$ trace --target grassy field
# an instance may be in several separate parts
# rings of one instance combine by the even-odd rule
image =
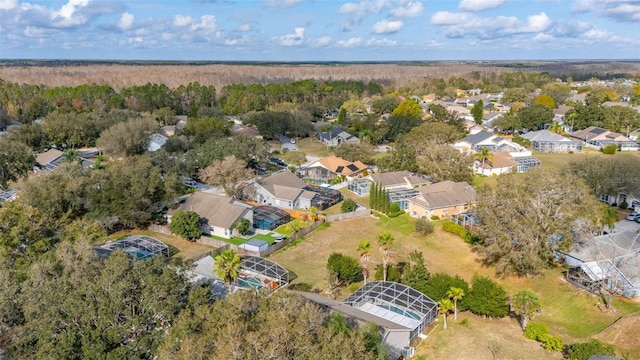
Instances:
[[[383,231],[389,231],[394,235],[395,241],[392,247],[392,264],[404,261],[412,250],[418,250],[423,254],[427,268],[431,273],[442,272],[459,275],[468,281],[476,274],[493,278],[510,293],[527,288],[536,292],[542,301],[543,311],[536,320],[548,324],[552,333],[560,336],[568,343],[590,339],[622,316],[640,311],[640,304],[615,299],[615,313],[603,313],[598,306],[600,299],[570,285],[564,281],[561,268],[548,269],[537,277],[500,279],[494,277],[494,269],[481,266],[468,244],[458,237],[443,231],[438,224],[433,234],[426,237],[417,235],[413,230],[414,219],[405,214],[395,219],[367,217],[332,223],[330,228],[308,234],[305,240],[286,250],[274,254],[270,258],[296,273],[298,277],[295,282],[305,282],[321,291],[325,289],[326,261],[331,252],[338,252],[358,258],[356,250],[359,241],[366,239],[372,242],[373,248],[370,264],[374,267],[382,262],[376,243],[376,236]],[[500,344],[500,358],[541,359],[551,359],[560,358],[559,354],[546,352],[535,342],[527,340],[523,337],[516,320],[510,318],[488,320],[464,312],[459,320],[467,318],[466,325],[454,324],[446,331],[439,326],[429,338],[417,346],[418,353],[429,359],[492,359],[491,354],[487,347],[489,340]],[[626,338],[634,336],[616,328],[601,339],[616,344],[626,344],[624,350],[640,359],[640,344]],[[339,298],[348,297],[348,289],[342,289]],[[640,320],[640,315],[634,315],[629,321]]]

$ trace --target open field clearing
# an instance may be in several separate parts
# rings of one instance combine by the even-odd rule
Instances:
[[[439,225],[433,234],[424,238],[413,231],[413,220],[405,214],[396,219],[368,217],[332,223],[329,228],[311,233],[297,245],[269,257],[300,276],[294,282],[304,282],[322,291],[325,287],[326,262],[331,252],[338,252],[357,258],[356,248],[359,241],[366,239],[372,241],[371,268],[381,263],[381,256],[377,249],[376,239],[379,233],[386,230],[394,235],[395,241],[392,247],[391,262],[395,264],[406,259],[412,250],[422,251],[426,266],[430,273],[443,272],[453,275],[457,274],[469,282],[475,274],[493,278],[511,294],[527,287],[537,293],[541,300],[543,311],[535,320],[549,325],[550,333],[561,336],[568,344],[594,337],[620,317],[629,314],[635,314],[609,329],[598,337],[617,346],[620,340],[620,349],[640,358],[640,343],[628,339],[623,324],[640,322],[640,304],[616,299],[614,303],[615,312],[609,313],[602,312],[598,306],[602,299],[570,285],[564,280],[561,267],[550,269],[533,278],[495,278],[493,269],[482,266],[468,244],[458,237],[443,231]],[[524,338],[516,320],[512,318],[498,319],[483,319],[466,312],[459,314],[459,320],[468,318],[468,325],[454,324],[447,330],[438,327],[430,337],[418,346],[418,354],[425,355],[427,359],[493,359],[487,347],[489,341],[494,341],[500,345],[499,358],[538,359],[550,359],[561,358],[558,353],[547,353],[538,343]],[[346,298],[348,289],[342,289],[338,299]]]

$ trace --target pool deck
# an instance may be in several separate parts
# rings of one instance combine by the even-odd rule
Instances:
[[[389,310],[383,308],[367,302],[357,308],[366,312],[376,316],[390,321],[407,327],[412,329],[416,328],[420,325],[420,321]]]

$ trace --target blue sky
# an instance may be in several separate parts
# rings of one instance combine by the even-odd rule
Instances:
[[[107,59],[253,61],[393,61],[416,60],[485,60],[547,59],[640,59],[640,0],[372,0],[350,1],[324,0],[142,0],[128,1],[106,0],[34,0],[27,2],[16,0],[0,0],[0,58],[65,59]]]

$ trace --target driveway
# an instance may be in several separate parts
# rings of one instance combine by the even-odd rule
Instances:
[[[283,135],[280,135],[278,138],[282,145],[282,148],[291,151],[297,151],[298,149],[296,144],[291,142],[291,138],[289,138]]]
[[[638,223],[634,221],[624,220],[624,219],[617,222],[614,227],[614,232],[620,232],[624,231],[635,232],[639,230],[640,228],[640,223]]]

